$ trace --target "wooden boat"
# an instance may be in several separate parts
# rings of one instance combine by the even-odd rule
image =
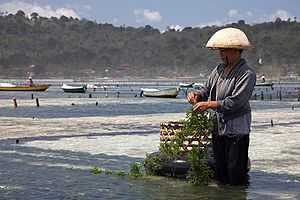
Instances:
[[[85,93],[87,89],[87,86],[86,85],[74,86],[69,85],[65,84],[63,84],[61,88],[62,88],[64,92],[73,93]]]
[[[176,97],[178,94],[180,89],[178,88],[173,88],[161,89],[145,88],[141,88],[141,89],[143,96],[148,97],[152,97],[169,98],[176,98]]]
[[[179,83],[179,86],[182,88],[192,88],[194,84],[195,83]]]
[[[46,91],[49,87],[51,85],[45,84],[35,84],[31,85],[21,84],[3,83],[0,83],[0,91]]]
[[[273,87],[273,83],[271,82],[258,82],[260,83],[256,83],[256,86],[261,87],[259,86],[264,87]]]

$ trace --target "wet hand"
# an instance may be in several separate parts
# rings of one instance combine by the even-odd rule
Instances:
[[[197,97],[198,99],[197,95],[198,94],[192,91],[187,94],[187,99],[190,104],[195,105],[197,102]]]
[[[217,101],[206,101],[202,102],[199,102],[194,105],[193,106],[193,111],[196,112],[203,112],[207,110],[208,109],[216,109],[217,107]]]

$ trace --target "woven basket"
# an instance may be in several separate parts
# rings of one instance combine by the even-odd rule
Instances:
[[[209,130],[204,130],[206,131],[192,133],[188,136],[186,136],[185,140],[182,145],[181,148],[182,151],[188,151],[192,149],[192,147],[200,147],[198,148],[204,147],[210,144],[211,143],[211,139]],[[160,124],[160,142],[162,143],[166,143],[174,139],[177,133],[180,132],[182,127],[183,127],[183,123],[181,122],[175,122],[169,121],[171,122],[164,122]]]

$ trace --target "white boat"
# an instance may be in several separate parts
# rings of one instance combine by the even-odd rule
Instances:
[[[141,88],[141,89],[143,96],[148,97],[152,97],[169,98],[176,98],[176,97],[178,94],[180,89],[178,88],[172,88],[162,89],[146,88]]]
[[[200,89],[205,86],[204,85],[203,83],[194,83],[193,86],[194,89]]]
[[[179,86],[185,88],[189,88],[193,87],[194,83],[179,83]]]
[[[61,88],[62,88],[64,92],[75,93],[85,93],[87,89],[87,86],[86,85],[74,86],[69,85],[65,84],[63,84]]]
[[[273,83],[271,82],[258,82],[257,84],[256,82],[256,87],[273,87]]]

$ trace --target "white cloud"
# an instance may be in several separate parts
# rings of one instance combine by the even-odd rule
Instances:
[[[183,28],[179,25],[170,25],[169,28],[172,29],[176,30],[177,31],[181,31]]]
[[[239,11],[235,9],[232,9],[228,11],[227,15],[230,17],[235,17],[239,16]]]
[[[157,11],[144,10],[144,14],[145,18],[149,20],[150,21],[161,21],[162,19],[162,18],[159,12]]]
[[[274,20],[279,17],[280,18],[283,20],[287,20],[288,18],[292,18],[292,17],[287,11],[283,10],[278,10],[270,16],[270,20],[272,21],[276,21]]]
[[[60,16],[65,15],[63,16],[72,17],[80,18],[76,13],[74,10],[66,8],[60,8],[56,10],[55,9],[55,13],[59,15]]]
[[[162,19],[162,17],[158,11],[151,11],[147,9],[141,10],[142,9],[137,9],[135,10],[134,11],[134,15],[135,15],[137,19],[136,21],[139,22],[147,21],[152,22],[160,22]]]
[[[197,27],[204,28],[202,27],[209,26],[220,26],[226,24],[224,21],[217,20],[213,21],[204,23],[200,23],[202,24],[195,26]]]
[[[272,21],[275,21],[278,17],[283,20],[287,20],[289,18],[293,19],[294,16],[293,16],[285,10],[278,10],[272,14],[266,14],[259,16],[255,15],[258,17],[252,21],[255,23],[260,23]]]
[[[245,12],[235,9],[230,9],[227,13],[228,18],[232,18],[237,20],[244,19],[248,19],[252,17],[253,17],[253,12],[251,11],[245,11]]]
[[[221,20],[217,20],[203,23],[195,26],[201,28],[207,26],[211,26],[215,25],[217,26],[221,26],[235,22],[236,22],[243,19],[248,23],[261,23],[271,21],[275,21],[277,17],[281,18],[282,20],[286,20],[289,18],[293,19],[294,17],[288,11],[280,9],[275,12],[272,14],[264,14],[262,15],[255,12],[250,11],[242,12],[238,10],[234,9],[230,9],[227,13],[227,19],[226,17]]]
[[[38,13],[40,16],[47,17],[59,17],[63,15],[67,17],[69,17],[80,18],[78,14],[72,9],[66,8],[59,8],[55,9],[50,6],[41,6],[37,4],[33,3],[28,3],[21,1],[11,1],[13,2],[9,2],[1,4],[0,5],[0,11],[2,12],[6,12],[14,14],[19,10],[21,10],[25,12],[25,14],[29,15],[34,12]]]
[[[253,13],[250,11],[242,12],[236,9],[231,9],[226,13],[227,17],[225,17],[221,20],[218,19],[214,21],[210,21],[208,22],[202,23],[199,25],[196,26],[202,28],[200,27],[211,26],[221,26],[232,23],[236,22],[239,20],[245,20],[247,23],[247,20],[251,19],[252,16],[253,18]]]

